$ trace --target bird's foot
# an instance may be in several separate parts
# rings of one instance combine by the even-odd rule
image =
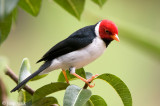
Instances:
[[[93,80],[95,78],[99,75],[98,74],[94,75],[89,79],[85,79],[77,74],[75,73],[73,73],[71,74],[85,82],[90,88],[93,88],[95,85],[96,84],[92,85],[90,84]]]
[[[97,74],[95,75],[94,75],[89,79],[86,80],[86,82],[90,88],[92,88],[96,85],[95,84],[93,85],[89,84],[93,81],[93,79],[100,75]]]
[[[87,79],[88,84],[89,83],[93,81],[92,80],[98,76],[99,76],[99,74],[95,74],[97,75],[93,75],[90,79]]]

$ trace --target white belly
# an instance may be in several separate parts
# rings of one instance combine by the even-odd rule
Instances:
[[[82,49],[68,53],[65,55],[59,57],[53,60],[51,65],[50,68],[42,72],[44,73],[57,69],[62,69],[66,70],[72,67],[75,67],[77,69],[81,68],[98,58],[98,57],[102,55],[106,48],[105,43],[98,37],[96,38],[95,38],[93,42],[89,45]]]

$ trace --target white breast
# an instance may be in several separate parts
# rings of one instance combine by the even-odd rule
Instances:
[[[83,48],[79,50],[68,53],[65,55],[59,57],[53,60],[52,59],[52,63],[51,66],[42,72],[41,74],[47,73],[53,70],[58,69],[62,69],[67,70],[72,67],[75,67],[77,69],[81,68],[90,63],[96,59],[100,56],[102,55],[106,48],[105,43],[98,37],[96,37],[91,44],[90,44],[84,48]]]
[[[84,48],[73,52],[67,54],[59,57],[54,60],[53,59],[52,65],[57,65],[57,63],[59,64],[57,68],[66,69],[70,68],[71,67],[76,67],[74,68],[78,69],[88,64],[96,59],[101,55],[102,55],[104,51],[106,48],[105,43],[98,37],[96,37],[91,44]]]

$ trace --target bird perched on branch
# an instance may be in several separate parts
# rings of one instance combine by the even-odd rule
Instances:
[[[98,76],[97,74],[92,76],[92,78],[88,79],[89,80],[83,78],[75,73],[75,70],[83,67],[90,63],[96,59],[103,54],[108,45],[114,40],[119,41],[118,34],[118,29],[117,27],[112,21],[108,20],[103,20],[94,25],[87,26],[76,31],[67,38],[57,44],[50,49],[37,63],[44,61],[44,63],[39,69],[24,80],[20,83],[13,89],[10,91],[12,92],[17,90],[31,79],[37,75],[40,74],[48,73],[49,72],[58,69],[62,69],[62,71],[65,77],[67,83],[69,83],[69,82],[66,75],[66,70],[69,70],[71,74],[75,76],[83,81],[88,84],[89,87],[93,87],[95,85],[91,85],[90,83],[94,78]]]

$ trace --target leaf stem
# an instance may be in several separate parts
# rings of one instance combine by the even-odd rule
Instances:
[[[15,81],[18,85],[18,78],[14,72],[7,66],[5,72],[5,74],[9,76],[13,81],[14,79],[14,83]],[[32,95],[33,95],[35,91],[31,88],[29,86],[25,85],[23,89],[25,90]]]

